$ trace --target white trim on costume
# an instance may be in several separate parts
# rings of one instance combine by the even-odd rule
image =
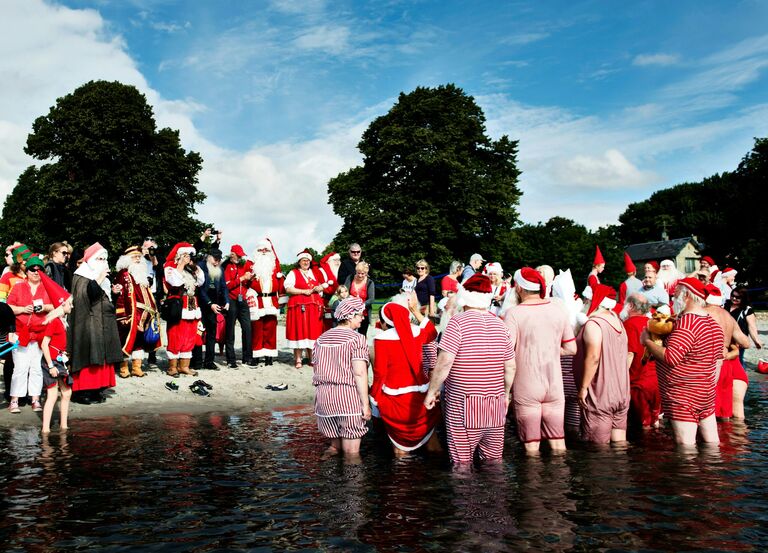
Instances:
[[[388,395],[392,396],[396,396],[403,395],[409,393],[426,393],[429,387],[429,383],[421,385],[414,385],[401,388],[397,388],[393,389],[388,387],[385,385],[382,386],[382,392]]]

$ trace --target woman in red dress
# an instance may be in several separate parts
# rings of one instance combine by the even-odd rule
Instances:
[[[291,270],[285,280],[285,289],[289,297],[286,312],[286,338],[289,347],[293,348],[294,352],[295,367],[299,370],[302,366],[304,357],[309,358],[316,339],[320,336],[323,330],[323,312],[324,308],[322,294],[324,287],[317,275],[311,268],[312,255],[306,249],[297,255],[298,267]],[[306,356],[303,354],[307,350]]]

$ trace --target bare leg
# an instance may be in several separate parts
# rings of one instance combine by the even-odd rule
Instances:
[[[675,442],[679,445],[696,445],[697,424],[692,422],[677,421],[673,419],[670,419],[672,429]],[[714,424],[714,415],[712,418]]]
[[[610,439],[612,444],[616,444],[626,442],[626,429],[611,429],[611,437]]]
[[[301,349],[294,349],[294,356],[295,368],[299,369],[302,368],[302,358],[303,350]]]
[[[540,449],[540,441],[535,441],[533,442],[528,442],[524,444],[527,455],[532,456],[538,456]]]
[[[43,408],[42,431],[45,434],[50,433],[50,426],[52,415],[58,396],[58,391],[56,386],[52,386],[48,391],[45,403]]]
[[[345,456],[359,456],[361,438],[353,439],[341,438],[341,447],[343,452]]]
[[[561,454],[565,452],[566,448],[565,439],[549,439],[548,442],[549,446],[553,453]]]
[[[408,457],[410,453],[410,452],[400,449],[393,445],[393,449],[394,457],[397,458],[401,458]]]
[[[732,418],[737,419],[745,419],[744,408],[744,400],[748,386],[747,382],[740,380],[733,380],[733,411]]]
[[[325,459],[338,455],[341,451],[341,438],[332,438],[329,447],[323,452],[322,458]]]
[[[68,429],[68,415],[72,390],[66,383],[61,382],[59,386],[61,390],[60,417],[60,429],[63,431]]]
[[[699,422],[698,427],[701,438],[704,443],[715,444],[719,443],[719,435],[718,435],[716,419],[714,414]]]
[[[425,446],[427,452],[434,453],[441,453],[444,451],[436,432],[434,430],[432,434]]]

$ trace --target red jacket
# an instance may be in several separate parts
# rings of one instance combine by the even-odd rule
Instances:
[[[252,262],[247,260],[244,264],[240,265],[232,263],[228,263],[224,270],[224,278],[229,294],[230,300],[238,301],[238,296],[243,301],[245,301],[247,291],[250,286],[250,280],[241,280],[240,278],[247,272],[252,272]]]

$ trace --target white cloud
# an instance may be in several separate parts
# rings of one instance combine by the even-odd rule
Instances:
[[[554,166],[552,173],[557,181],[564,182],[571,186],[594,188],[614,188],[635,187],[652,183],[658,179],[652,172],[641,171],[626,158],[619,150],[610,149],[599,156],[578,155],[564,160]]]
[[[345,53],[350,47],[349,41],[350,33],[350,29],[344,26],[321,25],[307,29],[294,39],[293,44],[295,47],[303,50],[318,50],[337,55]]]
[[[671,54],[658,53],[656,54],[641,54],[636,56],[633,60],[633,65],[640,66],[668,66],[677,64],[679,61],[679,56]]]
[[[551,33],[545,32],[533,32],[529,33],[522,33],[510,35],[505,37],[500,40],[501,43],[507,45],[524,45],[543,40],[549,37]]]

